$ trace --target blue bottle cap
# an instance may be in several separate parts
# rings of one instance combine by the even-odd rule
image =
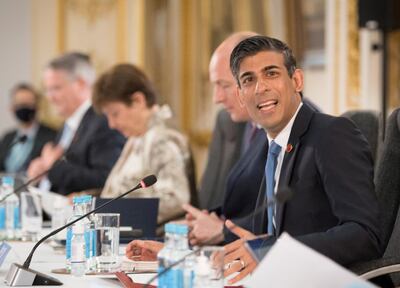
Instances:
[[[92,196],[90,195],[84,195],[80,196],[82,199],[82,203],[87,203],[92,201]]]
[[[3,176],[2,179],[2,184],[12,186],[14,186],[14,178],[11,176]]]
[[[74,196],[73,199],[73,204],[78,204],[82,203],[82,196]]]
[[[184,235],[186,235],[188,233],[189,229],[187,225],[181,224],[176,224],[176,225],[175,229],[177,234]]]
[[[173,223],[167,223],[166,225],[165,223],[164,229],[166,233],[175,233],[175,226],[177,226]]]

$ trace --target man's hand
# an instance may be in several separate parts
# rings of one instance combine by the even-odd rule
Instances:
[[[241,238],[239,239],[225,246],[224,245],[225,255],[224,261],[227,268],[224,273],[224,277],[227,277],[233,273],[238,272],[240,273],[228,281],[229,284],[233,284],[239,281],[252,272],[253,272],[257,264],[257,263],[253,258],[244,244],[248,240],[256,238],[256,236],[250,232],[240,227],[235,225],[232,221],[228,220],[225,223],[226,227],[233,233]]]
[[[64,151],[62,147],[58,145],[54,145],[53,143],[47,143],[43,148],[41,154],[41,158],[46,168],[46,169],[50,169],[53,164],[63,155]]]
[[[153,261],[157,260],[157,255],[160,250],[164,247],[164,244],[160,242],[147,240],[143,241],[144,240],[134,240],[129,243],[126,248],[126,255],[129,259],[137,261]]]
[[[186,217],[187,222],[191,230],[189,234],[189,240],[191,245],[210,245],[217,244],[223,241],[223,229],[224,223],[214,212],[210,214],[206,211],[202,211],[188,204],[183,204],[183,209],[187,212]]]
[[[41,158],[42,157],[38,157],[31,161],[27,170],[27,175],[29,179],[32,179],[36,177],[42,173],[46,170],[45,167],[44,163]],[[40,180],[39,178],[38,181]]]

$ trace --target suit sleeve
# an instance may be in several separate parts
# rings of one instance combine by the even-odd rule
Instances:
[[[109,129],[105,119],[102,120],[95,131],[93,131],[86,155],[82,155],[82,157],[87,157],[87,165],[78,164],[74,161],[57,161],[49,173],[48,177],[51,183],[55,183],[58,193],[65,195],[75,192],[89,189],[102,188],[108,175],[120,154],[125,140],[121,134],[114,130]]]
[[[215,191],[216,187],[218,183],[219,173],[220,170],[215,168],[221,166],[221,158],[223,153],[222,149],[223,137],[222,126],[222,122],[223,112],[218,112],[217,118],[215,126],[213,131],[212,138],[211,142],[209,146],[209,150],[207,164],[202,177],[200,185],[199,194],[199,204],[200,208],[205,209],[210,209],[209,205],[210,199]]]

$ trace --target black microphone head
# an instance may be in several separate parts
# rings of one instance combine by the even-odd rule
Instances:
[[[288,187],[287,186],[279,189],[275,196],[276,202],[281,203],[281,204],[284,203],[292,198],[293,194],[292,190]]]
[[[142,188],[145,188],[151,186],[158,181],[157,180],[157,179],[155,175],[149,175],[142,179],[140,183]]]
[[[28,135],[23,134],[25,135],[21,135],[18,139],[18,143],[22,143],[22,144],[26,142],[28,137],[26,136]]]

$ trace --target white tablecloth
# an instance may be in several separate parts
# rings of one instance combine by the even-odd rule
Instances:
[[[81,287],[123,287],[114,276],[92,276],[74,277],[70,275],[56,274],[51,272],[51,270],[64,267],[65,263],[65,254],[55,250],[44,242],[36,251],[32,259],[30,268],[46,274],[59,280],[65,284],[61,287],[72,287],[76,288]],[[0,268],[0,287],[7,287],[4,281],[4,279],[8,271],[11,264],[15,262],[22,265],[34,244],[29,242],[8,242],[12,247],[12,248],[3,264]],[[137,283],[145,283],[153,274],[142,274],[138,275],[130,275]],[[46,288],[50,286],[42,286]]]

